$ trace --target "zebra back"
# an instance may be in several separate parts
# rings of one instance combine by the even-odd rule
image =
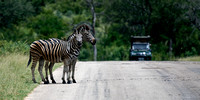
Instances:
[[[57,62],[62,62],[63,59],[67,58],[72,59],[76,59],[78,56],[79,55],[82,44],[82,40],[81,43],[81,45],[79,45],[78,37],[81,38],[79,37],[83,34],[76,33],[79,31],[76,31],[68,37],[67,41],[59,40],[61,39],[52,38],[48,40],[41,40],[35,41],[31,44],[30,49],[31,56],[37,60],[41,57],[43,57],[45,60],[56,63]]]
[[[46,60],[52,62],[61,62],[62,60],[62,56],[64,52],[67,49],[65,49],[67,46],[67,44],[63,41],[56,39],[52,39],[48,40],[41,40],[35,41],[31,44],[30,49],[31,56],[36,59],[40,59],[38,58],[42,57]]]

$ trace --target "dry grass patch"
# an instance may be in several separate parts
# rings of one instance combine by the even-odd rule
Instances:
[[[189,57],[183,58],[179,58],[178,61],[200,61],[200,56],[195,56],[193,57]]]

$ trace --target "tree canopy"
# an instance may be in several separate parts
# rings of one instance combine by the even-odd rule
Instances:
[[[134,35],[138,36],[149,35],[151,36],[151,47],[153,55],[153,60],[169,60],[178,57],[182,57],[198,55],[200,54],[200,0],[111,0],[93,0],[93,2],[97,19],[96,18],[95,30],[97,41],[97,49],[98,53],[97,60],[128,60],[130,45],[130,36]],[[92,17],[90,5],[87,0],[0,0],[0,41],[5,41],[0,43],[1,48],[6,41],[12,41],[12,43],[21,41],[28,45],[35,40],[53,38],[61,38],[69,36],[72,32],[73,26],[81,22],[88,22],[92,23]],[[93,48],[89,43],[85,43],[79,58],[81,60],[93,60]]]

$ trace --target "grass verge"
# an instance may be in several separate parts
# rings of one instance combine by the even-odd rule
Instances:
[[[200,61],[200,56],[194,56],[192,57],[180,58],[179,57],[178,61]]]
[[[21,99],[19,100],[21,100],[29,94],[33,89],[39,85],[40,84],[34,84],[32,81],[31,71],[30,66],[27,68],[28,57],[29,56],[18,53],[11,53],[13,54],[5,55],[1,55],[0,58],[1,58],[0,61],[0,100]],[[37,70],[38,66],[38,64],[35,71],[35,73],[37,82],[41,82],[41,79]],[[60,66],[63,64],[57,64],[54,66],[54,70]],[[42,73],[45,74],[44,72]],[[42,69],[44,70],[44,68]]]

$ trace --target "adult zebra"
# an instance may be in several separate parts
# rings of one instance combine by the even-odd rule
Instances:
[[[65,83],[64,76],[65,76],[65,72],[67,72],[67,79],[69,84],[70,82],[70,72],[68,69],[74,68],[69,66],[74,65],[70,63],[76,60],[79,54],[80,49],[82,46],[82,40],[90,42],[93,46],[96,42],[96,41],[91,32],[91,28],[92,29],[90,25],[84,23],[80,25],[75,28],[73,34],[69,36],[69,37],[67,41],[64,41],[60,40],[56,42],[52,42],[52,40],[43,40],[35,41],[31,44],[30,51],[30,56],[27,67],[30,63],[31,62],[31,58],[33,59],[32,68],[31,66],[32,74],[32,78],[33,82],[36,82],[34,74],[34,72],[37,61],[39,61],[39,66],[38,71],[39,71],[43,82],[46,83],[48,82],[44,79],[42,72],[42,68],[45,60],[48,62],[51,62],[49,68],[52,68],[54,64],[54,63],[63,62],[64,62],[64,66],[63,75],[62,80],[63,78],[63,83]],[[55,82],[53,78],[53,74],[52,76],[50,71],[51,78],[53,83]],[[74,78],[73,81],[75,82]],[[58,43],[59,42],[61,43]]]

